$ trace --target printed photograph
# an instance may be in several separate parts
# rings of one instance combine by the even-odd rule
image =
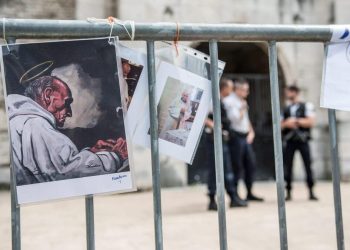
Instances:
[[[203,94],[203,90],[182,82],[180,80],[170,77],[168,77],[158,105],[159,123],[159,138],[178,145],[185,147],[195,118]]]
[[[208,110],[211,104],[211,82],[207,79],[170,63],[162,61],[157,68],[156,81],[156,99],[158,115],[158,125],[159,147],[160,153],[191,164],[195,152],[208,114]],[[137,128],[135,132],[133,143],[146,147],[151,147],[150,124],[149,110],[147,107],[144,117]]]
[[[122,63],[123,79],[124,88],[123,88],[125,92],[124,95],[126,99],[127,108],[129,108],[131,102],[135,92],[138,83],[144,67],[143,66],[133,62],[124,58],[121,58]]]
[[[117,173],[123,173],[130,172],[128,151],[123,114],[121,110],[121,99],[116,61],[115,46],[108,44],[107,39],[84,40],[27,44],[11,45],[9,52],[6,46],[2,46],[3,62],[6,86],[6,102],[8,115],[12,149],[12,166],[15,171],[17,186],[51,182]],[[138,68],[128,64],[126,81],[130,79],[137,81]]]

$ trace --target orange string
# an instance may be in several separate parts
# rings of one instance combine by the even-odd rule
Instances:
[[[114,23],[114,19],[116,19],[112,16],[109,16],[107,19],[110,24],[113,23]]]

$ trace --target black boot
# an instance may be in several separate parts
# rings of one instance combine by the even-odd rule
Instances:
[[[215,196],[213,195],[209,195],[209,199],[210,199],[208,207],[209,212],[210,211],[217,211],[217,204],[215,200]]]
[[[292,190],[287,190],[287,192],[285,200],[287,201],[291,201],[292,200],[291,191]]]
[[[256,196],[250,191],[249,190],[247,196],[246,200],[249,201],[263,202],[264,200],[263,198]]]
[[[314,201],[318,201],[318,199],[314,194],[312,189],[310,187],[309,192],[309,200]]]
[[[248,205],[246,201],[242,200],[236,192],[232,194],[230,194],[231,201],[230,202],[230,206],[231,208],[236,207],[247,207]]]

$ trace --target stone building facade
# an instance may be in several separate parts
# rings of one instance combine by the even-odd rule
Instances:
[[[21,0],[1,0],[0,5],[0,14],[5,17],[20,18],[78,19],[82,19],[93,16],[99,18],[106,17],[110,15],[115,16],[123,20],[134,20],[138,22],[158,22],[162,21],[171,22],[233,23],[256,24],[343,24],[350,22],[350,18],[346,11],[350,6],[350,2],[346,0],[225,0],[218,1],[208,0],[193,0],[189,1],[181,0],[141,0],[105,0],[101,1],[85,0],[51,0],[47,1]],[[323,45],[319,43],[278,43],[280,74],[281,82],[286,85],[296,82],[303,91],[303,99],[315,104],[317,115],[317,125],[313,132],[312,148],[315,173],[318,178],[330,178],[331,167],[329,157],[329,146],[327,118],[327,111],[319,108],[319,100],[323,60]],[[227,63],[227,74],[241,74],[243,60],[230,59],[243,53],[249,59],[249,63],[261,68],[266,66],[266,44],[254,44],[254,49],[241,43],[227,43],[220,45],[223,50],[222,55]],[[340,144],[339,143],[343,179],[350,179],[350,156],[346,154],[350,147],[350,117],[348,113],[339,112],[338,117],[339,136]],[[165,157],[163,161],[163,172],[164,182],[173,185],[186,184],[187,169],[184,164]],[[136,148],[137,152],[135,159],[138,168],[137,175],[140,186],[148,186],[150,179],[150,164],[149,153]],[[0,102],[0,165],[7,165],[9,161],[3,98],[1,93]],[[304,174],[299,155],[296,160],[296,177],[302,179]],[[265,62],[259,66],[256,51],[257,48],[264,57]],[[251,65],[243,65],[246,73],[256,73]],[[189,46],[200,47],[199,43],[194,43]],[[266,69],[262,74],[267,75]]]

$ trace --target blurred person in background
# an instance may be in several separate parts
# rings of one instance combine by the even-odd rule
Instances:
[[[303,102],[299,99],[300,90],[295,84],[286,88],[285,93],[286,98],[289,104],[284,109],[281,125],[284,143],[284,159],[285,169],[286,191],[287,191],[286,200],[291,200],[292,198],[291,194],[293,177],[293,160],[295,152],[299,151],[302,157],[306,174],[306,180],[309,191],[309,200],[318,200],[313,191],[314,182],[312,169],[311,166],[312,162],[310,150],[309,141],[311,138],[311,129],[315,123],[315,112],[312,104]]]
[[[235,188],[234,181],[234,176],[232,170],[232,165],[229,147],[228,145],[229,139],[230,122],[228,118],[222,102],[221,100],[221,118],[223,149],[224,176],[225,184],[225,189],[231,200],[230,203],[230,207],[246,207],[247,203],[240,199]],[[209,158],[207,162],[208,164],[208,189],[209,203],[208,210],[217,210],[217,204],[215,199],[216,189],[216,181],[214,151],[214,143],[213,132],[214,126],[213,117],[213,113],[211,112],[208,117],[205,128],[207,145],[207,155]],[[220,91],[221,99],[229,95],[232,91],[233,87],[233,83],[230,79],[222,78],[220,82]]]
[[[248,112],[249,108],[246,100],[249,94],[249,84],[247,80],[243,79],[237,79],[234,83],[234,91],[224,98],[223,102],[227,113],[227,116],[230,122],[230,145],[232,164],[233,172],[235,176],[235,183],[234,181],[235,189],[237,190],[239,181],[242,176],[242,171],[244,171],[244,180],[247,190],[246,201],[255,201],[262,202],[264,199],[253,194],[252,190],[254,179],[254,175],[256,164],[255,154],[252,145],[255,137],[255,133],[250,121]]]

